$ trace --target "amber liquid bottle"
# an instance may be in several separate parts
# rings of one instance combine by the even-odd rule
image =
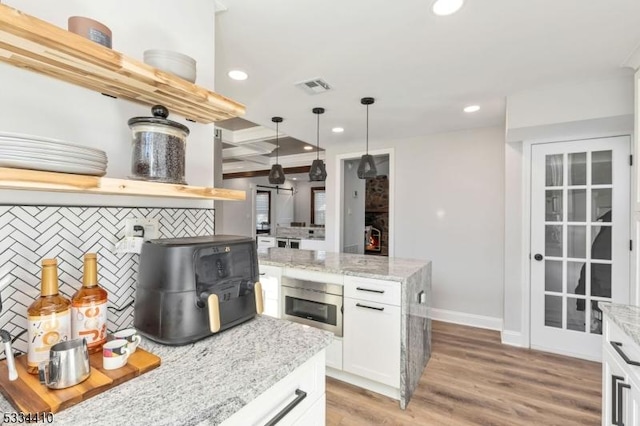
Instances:
[[[86,337],[89,353],[99,352],[106,341],[107,329],[107,312],[108,292],[98,285],[97,262],[97,255],[94,253],[87,253],[84,258],[84,266],[82,287],[72,296],[71,329],[73,339]]]
[[[56,259],[44,259],[42,263],[41,296],[28,307],[28,338],[27,371],[32,374],[38,374],[38,366],[40,362],[49,360],[49,348],[57,343],[68,340],[71,336],[70,315],[70,301],[59,294],[58,286],[57,263]]]

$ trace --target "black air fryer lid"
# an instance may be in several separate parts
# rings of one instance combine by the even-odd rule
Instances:
[[[175,128],[184,132],[189,135],[190,131],[188,127],[180,123],[167,119],[169,113],[168,109],[161,105],[154,105],[151,110],[154,117],[134,117],[128,120],[128,124],[130,128],[138,124],[154,124],[166,126]]]

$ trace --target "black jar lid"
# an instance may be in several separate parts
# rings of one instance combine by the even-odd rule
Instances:
[[[129,128],[137,124],[155,124],[167,126],[175,128],[184,132],[189,135],[190,131],[188,127],[180,123],[167,119],[169,113],[168,109],[161,105],[154,105],[151,110],[154,117],[134,117],[128,120]]]

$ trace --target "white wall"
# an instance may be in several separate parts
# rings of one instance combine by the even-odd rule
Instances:
[[[129,174],[131,137],[127,122],[132,116],[150,116],[150,108],[118,99],[111,99],[98,93],[0,63],[0,80],[3,84],[0,102],[0,131],[23,133],[56,138],[106,151],[109,161],[107,177],[126,178]],[[214,82],[214,2],[207,0],[194,0],[189,2],[189,7],[171,0],[139,0],[134,2],[123,0],[100,1],[94,0],[58,0],[53,7],[51,3],[37,0],[4,0],[5,4],[66,29],[68,16],[76,15],[87,16],[102,22],[113,31],[113,49],[141,60],[145,49],[168,49],[180,51],[196,59],[198,75],[196,83],[212,90]],[[212,202],[141,198],[11,191],[0,191],[0,202],[16,204],[23,203],[102,205],[212,207]],[[213,138],[214,126],[188,122],[182,117],[171,114],[169,118],[186,125],[192,130],[187,143],[186,180],[191,185],[208,186],[213,185]]]
[[[522,267],[523,253],[521,235],[524,224],[523,216],[525,212],[523,207],[524,203],[522,185],[523,169],[522,158],[522,142],[515,142],[505,144],[505,260],[504,265],[505,269],[504,278],[505,283],[504,294],[504,328],[519,331],[521,327],[522,299],[522,287],[523,271]],[[514,302],[519,308],[511,307]]]
[[[525,245],[525,237],[530,224],[521,219],[527,215],[524,209],[527,201],[526,174],[529,169],[523,152],[531,142],[548,142],[633,134],[633,80],[630,75],[618,78],[534,89],[515,94],[507,99],[507,143],[505,147],[505,166],[507,182],[505,193],[505,210],[507,218],[505,232],[505,284],[503,341],[518,345],[528,345],[528,284],[526,277],[529,249]]]
[[[603,118],[632,114],[633,110],[629,111],[629,107],[633,102],[633,82],[631,70],[627,77],[590,81],[536,88],[516,93],[508,97],[507,101],[508,115],[507,127],[509,132],[522,128],[544,126],[552,124]]]
[[[411,139],[388,141],[370,140],[370,149],[394,148],[395,155],[395,177],[389,182],[395,192],[395,204],[389,207],[395,210],[395,257],[427,259],[433,262],[433,279],[432,306],[436,312],[453,319],[472,318],[476,324],[496,328],[501,327],[503,304],[504,169],[504,130],[499,127],[432,135]],[[357,142],[327,148],[328,188],[336,188],[336,156],[352,152],[357,159],[362,153],[363,143]],[[329,247],[335,247],[336,214],[328,214],[327,241]],[[334,211],[336,205],[335,196],[328,198],[328,211]]]

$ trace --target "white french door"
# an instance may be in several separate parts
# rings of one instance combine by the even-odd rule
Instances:
[[[532,145],[531,168],[531,241],[530,255],[531,293],[530,327],[532,348],[595,360],[601,359],[602,314],[596,303],[600,301],[612,301],[618,303],[629,303],[630,169],[629,163],[630,141],[628,137],[606,138]]]

